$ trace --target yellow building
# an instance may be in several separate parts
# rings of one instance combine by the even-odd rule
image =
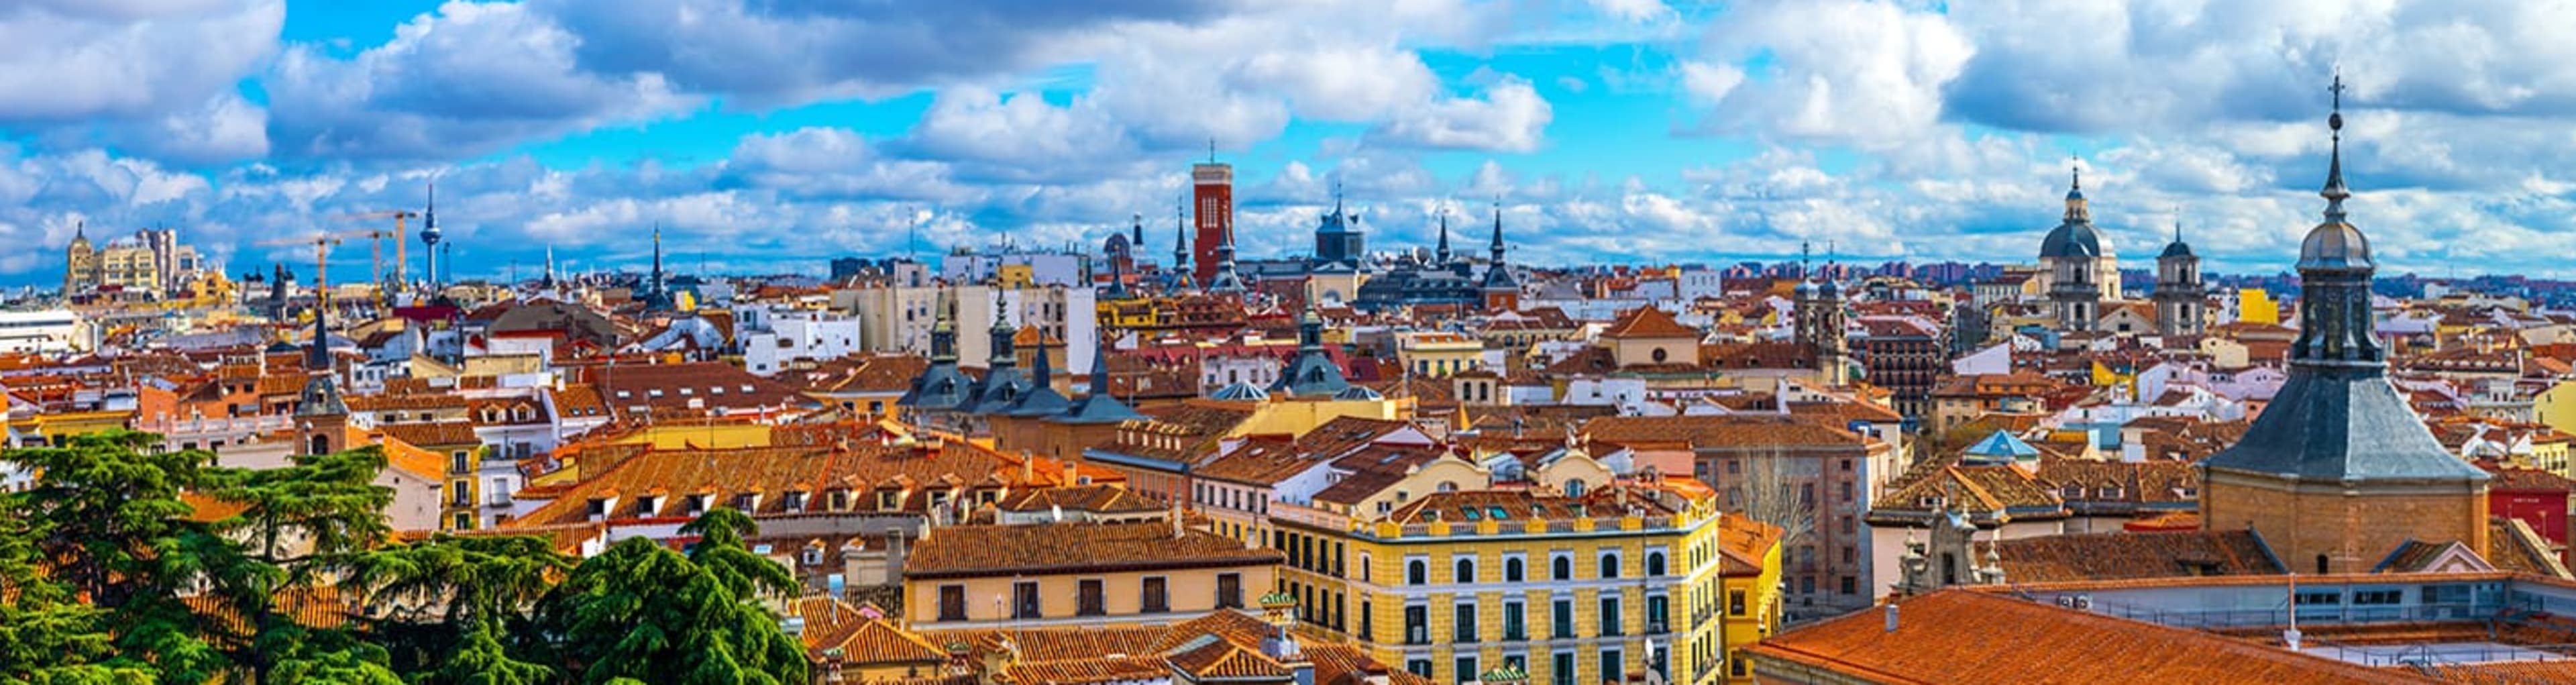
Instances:
[[[1740,651],[1771,636],[1782,624],[1783,604],[1781,528],[1739,516],[1727,516],[1721,521],[1714,552],[1719,558],[1724,591],[1723,607],[1694,607],[1693,624],[1714,620],[1722,622],[1722,642],[1713,646],[1699,639],[1686,646],[1691,660],[1706,667],[1693,670],[1712,674],[1723,669],[1726,684],[1752,684],[1751,664]]]
[[[1777,597],[1750,592],[1753,584],[1777,581],[1777,551],[1754,555],[1771,581],[1756,573],[1729,584],[1723,520],[1708,489],[1692,480],[1676,479],[1656,484],[1621,482],[1596,488],[1424,491],[1381,516],[1358,516],[1282,503],[1271,506],[1274,543],[1288,553],[1280,574],[1282,590],[1298,597],[1307,624],[1352,640],[1372,657],[1437,682],[1471,681],[1493,667],[1510,668],[1540,685],[1585,685],[1621,681],[1631,673],[1661,672],[1674,683],[1714,683],[1725,670],[1720,656],[1730,651],[1729,619],[1721,613],[1730,587],[1747,590],[1745,619],[1758,622],[1747,634],[1763,634],[1775,623]]]
[[[1483,345],[1481,341],[1458,333],[1443,331],[1415,331],[1398,334],[1396,343],[1398,360],[1412,375],[1427,377],[1446,377],[1455,373],[1483,367]]]
[[[916,544],[903,564],[904,611],[914,629],[1161,624],[1196,618],[1217,610],[1245,608],[1247,599],[1273,586],[1281,554],[1273,550],[1249,548],[1235,540],[1165,521],[1106,523],[1063,523],[935,527]]]
[[[2280,324],[2280,305],[2270,297],[2268,291],[2258,288],[2248,288],[2239,290],[2238,301],[2238,320],[2249,323]]]

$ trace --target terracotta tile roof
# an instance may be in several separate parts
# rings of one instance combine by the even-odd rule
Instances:
[[[930,665],[945,663],[949,657],[945,649],[879,615],[873,616],[832,597],[807,597],[792,601],[789,610],[804,623],[803,632],[796,637],[805,645],[810,660],[862,667],[905,664]]]
[[[1272,486],[1283,480],[1311,469],[1322,461],[1318,456],[1303,452],[1293,438],[1274,436],[1251,436],[1229,452],[1193,470],[1193,476],[1234,483],[1258,486]]]
[[[1161,510],[1160,506],[1122,487],[1106,485],[1045,488],[1015,492],[997,505],[1000,510],[1015,512],[1041,512],[1056,509],[1097,513],[1137,513]]]
[[[648,406],[657,411],[671,411],[692,414],[714,411],[752,411],[814,405],[814,401],[773,380],[757,376],[729,364],[717,362],[696,362],[692,363],[624,365],[591,369],[591,380],[600,387],[609,405],[622,411],[635,406]]]
[[[1953,589],[1916,598],[1899,604],[1897,630],[1887,632],[1882,611],[1863,611],[1778,635],[1750,648],[1754,658],[1795,663],[1873,683],[1963,685],[2030,683],[2035,674],[2046,674],[2046,681],[2094,685],[2191,683],[2200,684],[2326,685],[2352,683],[2438,683],[2410,673],[2377,670],[2210,634],[2106,616],[1990,594]]]
[[[1276,564],[1284,557],[1276,550],[1246,548],[1240,541],[1194,529],[1183,529],[1176,538],[1171,523],[1153,521],[1130,523],[1060,523],[1002,526],[943,526],[919,541],[906,563],[906,577],[938,578],[1131,569],[1165,569]]]
[[[1004,669],[1003,679],[1016,685],[1091,685],[1155,680],[1169,677],[1172,668],[1159,656],[1124,655],[1068,660],[1014,663]],[[1119,654],[1114,651],[1102,654]]]
[[[1724,515],[1719,522],[1718,541],[1722,563],[1721,576],[1758,576],[1763,572],[1768,553],[1779,544],[1784,531],[1782,527],[1738,515]]]
[[[1670,314],[1652,306],[1633,309],[1623,313],[1600,337],[1607,339],[1638,339],[1699,338],[1700,332],[1681,324]]]
[[[586,522],[593,498],[613,504],[608,520],[683,519],[689,517],[687,495],[703,495],[706,507],[735,506],[742,496],[757,496],[749,511],[756,517],[837,513],[830,506],[830,492],[848,492],[848,512],[927,513],[934,488],[961,498],[980,488],[1007,489],[1042,486],[1046,474],[1031,474],[1035,466],[969,443],[905,443],[889,441],[853,441],[846,446],[817,446],[665,450],[615,444],[586,449],[581,453],[585,479],[545,505],[511,523],[526,526]],[[803,512],[790,511],[790,493],[803,493]],[[650,512],[639,508],[646,495],[661,495]],[[897,495],[891,508],[880,499],[885,492]],[[1024,478],[1039,475],[1039,483]]]
[[[2126,532],[2051,535],[2003,540],[1997,550],[2008,582],[2055,582],[2191,576],[2280,574],[2287,573],[2258,536],[2250,531]]]
[[[596,388],[587,384],[567,384],[560,389],[548,389],[557,411],[562,418],[604,418],[610,416],[609,408]]]
[[[2544,538],[2525,521],[2504,517],[2491,517],[2487,561],[2498,570],[2513,571],[2551,578],[2571,579],[2570,570],[2561,561],[2548,540]]]
[[[381,425],[376,429],[386,436],[421,448],[443,448],[481,445],[481,439],[473,432],[474,424],[466,421],[438,421],[417,423],[400,423]]]

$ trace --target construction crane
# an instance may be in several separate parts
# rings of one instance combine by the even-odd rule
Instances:
[[[315,292],[317,310],[329,305],[329,297],[327,273],[328,258],[331,247],[340,243],[343,239],[339,234],[319,233],[300,238],[261,241],[255,245],[265,247],[284,247],[312,245],[316,253]]]
[[[338,220],[366,220],[392,218],[395,225],[390,232],[379,230],[366,232],[369,239],[377,241],[375,245],[377,268],[376,277],[379,283],[383,282],[381,255],[382,249],[382,240],[390,238],[395,245],[396,257],[394,268],[394,283],[406,283],[405,268],[407,264],[407,245],[405,241],[405,220],[421,216],[416,212],[397,209],[350,213],[333,216]]]

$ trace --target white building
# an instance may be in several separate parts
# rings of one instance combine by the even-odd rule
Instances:
[[[860,351],[863,339],[860,319],[819,312],[798,310],[781,312],[763,308],[744,308],[736,312],[737,327],[736,340],[742,349],[745,369],[756,375],[769,376],[801,362],[818,362],[843,357]]]
[[[90,323],[78,314],[66,309],[0,312],[0,352],[41,353],[62,353],[88,350]]]

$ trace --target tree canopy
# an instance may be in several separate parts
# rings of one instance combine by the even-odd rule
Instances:
[[[36,475],[30,488],[0,494],[0,632],[0,685],[111,685],[202,682],[511,685],[560,683],[789,684],[806,680],[805,652],[761,603],[798,587],[789,570],[748,550],[755,523],[741,512],[721,508],[684,527],[698,541],[683,552],[645,538],[627,538],[587,561],[564,556],[537,537],[439,534],[405,542],[386,522],[394,492],[377,484],[386,460],[376,447],[295,458],[283,468],[254,469],[218,467],[206,451],[161,449],[160,437],[131,431],[73,437],[61,446],[13,450],[0,457]]]

